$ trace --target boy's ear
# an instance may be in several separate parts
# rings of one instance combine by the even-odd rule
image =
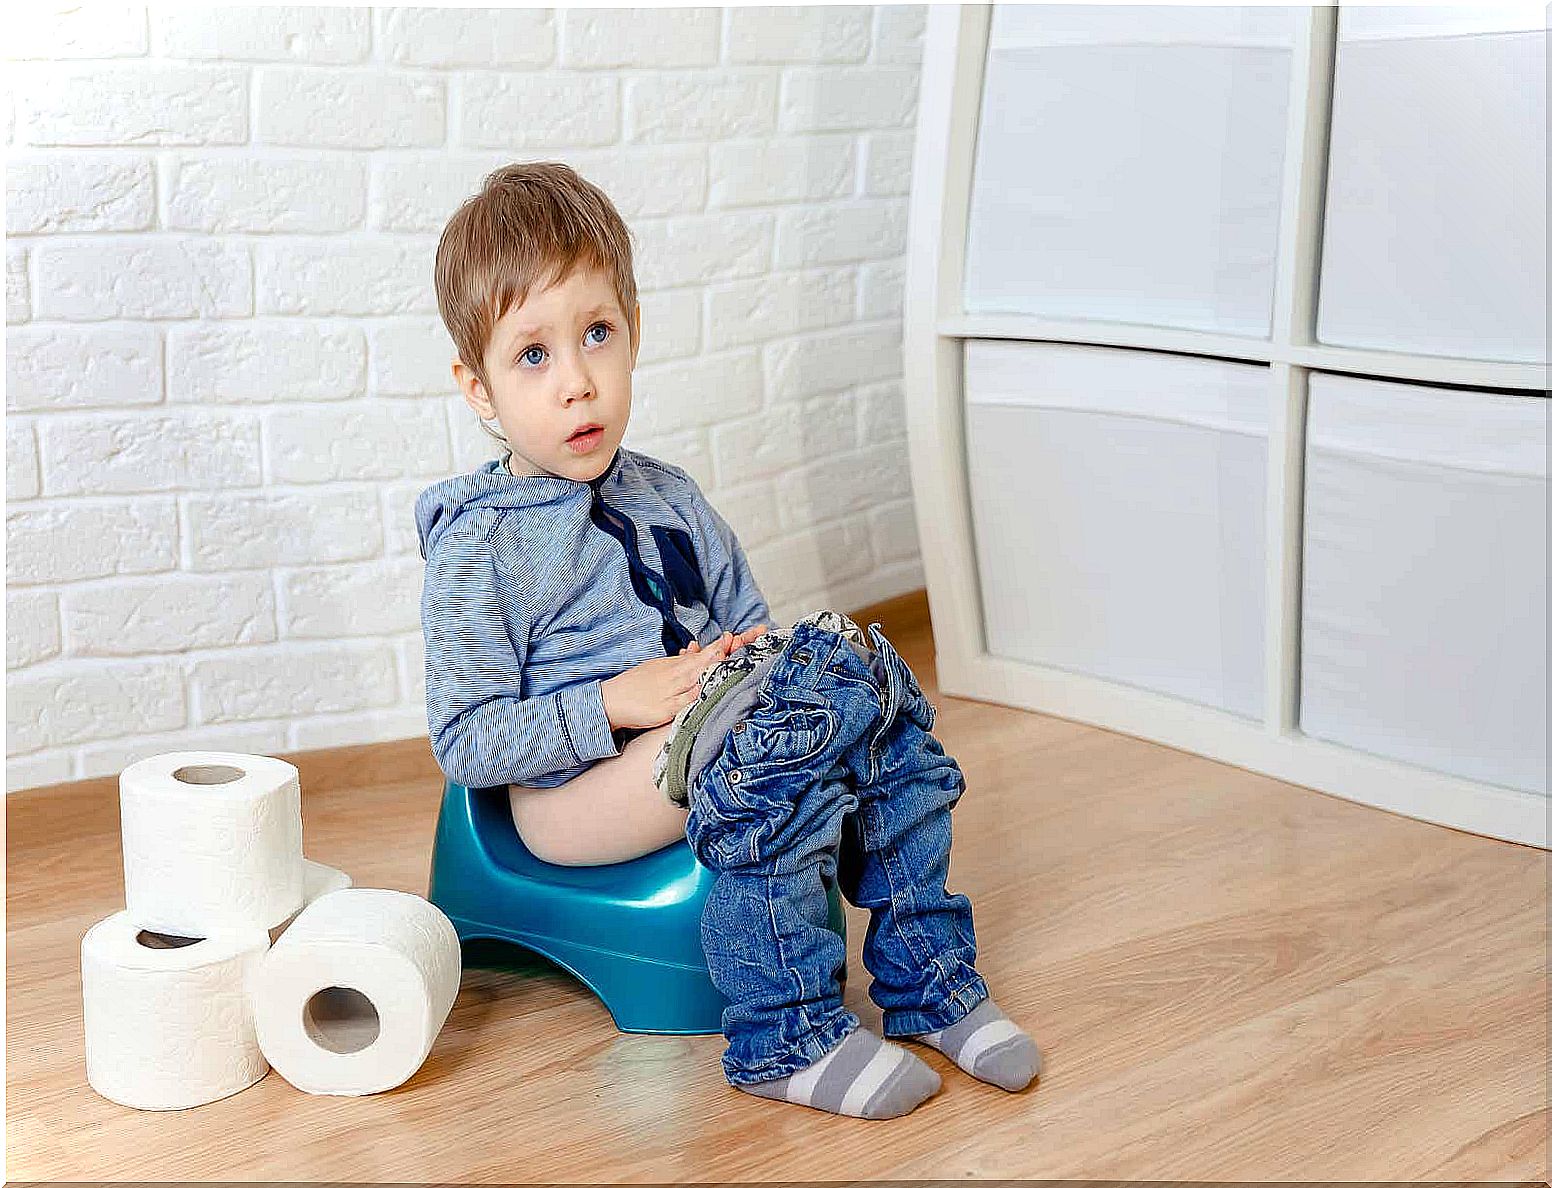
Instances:
[[[452,363],[453,376],[466,402],[482,420],[489,420],[497,415],[487,392],[472,368],[468,367],[459,357],[455,357]]]
[[[635,367],[641,343],[641,306],[639,300],[634,311],[634,333],[632,339],[632,369]]]

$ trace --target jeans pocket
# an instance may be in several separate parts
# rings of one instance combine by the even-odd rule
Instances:
[[[762,692],[762,702],[752,714],[734,724],[729,735],[728,748],[737,764],[748,776],[803,765],[825,750],[836,735],[839,725],[838,715],[828,707],[804,703],[783,703]]]
[[[740,839],[761,820],[761,814],[737,796],[727,779],[724,756],[704,768],[701,778],[691,790],[689,811],[686,821],[686,839],[701,865],[714,869],[722,869],[739,861],[745,851]]]

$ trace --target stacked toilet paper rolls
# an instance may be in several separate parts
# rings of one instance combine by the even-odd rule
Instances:
[[[257,1037],[252,1000],[253,980],[270,946],[298,916],[268,930],[216,931],[201,939],[144,929],[129,909],[96,923],[82,939],[82,975],[88,1081],[99,1094],[121,1104],[148,1110],[185,1109],[227,1097],[261,1080],[270,1067]],[[350,887],[353,880],[341,870],[304,858],[303,910],[334,891]]]
[[[217,1100],[255,1084],[271,1067],[255,1016],[269,994],[290,1005],[299,986],[311,987],[295,1012],[300,1039],[269,1008],[267,1029],[292,1081],[316,1093],[368,1093],[399,1084],[420,1066],[450,1010],[462,969],[458,941],[450,921],[428,901],[402,892],[354,889],[348,874],[303,857],[299,775],[292,765],[271,757],[220,752],[178,752],[151,757],[124,769],[120,782],[126,909],[95,924],[82,938],[81,961],[87,1081],[109,1100],[147,1110],[183,1109]],[[355,1045],[354,1058],[311,1073],[313,1034],[336,1047]],[[340,1012],[342,1004],[377,1022],[370,1038]]]

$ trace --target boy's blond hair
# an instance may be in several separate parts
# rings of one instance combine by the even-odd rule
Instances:
[[[490,390],[483,357],[497,321],[532,291],[563,280],[580,264],[598,268],[610,278],[629,332],[633,339],[637,299],[630,232],[607,195],[564,163],[547,161],[505,165],[487,176],[479,193],[465,200],[444,227],[435,256],[435,287],[440,313],[461,359]],[[501,435],[484,424],[486,431],[502,441]]]

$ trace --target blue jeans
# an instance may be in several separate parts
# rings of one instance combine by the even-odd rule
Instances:
[[[935,715],[909,668],[873,623],[873,666],[836,633],[802,623],[768,675],[750,713],[734,727],[692,788],[686,836],[700,864],[717,872],[702,918],[702,939],[713,984],[730,1000],[721,1024],[728,1043],[722,1066],[730,1084],[744,1084],[784,1077],[811,1065],[860,1024],[857,1015],[844,1008],[837,973],[845,964],[844,942],[826,927],[828,908],[824,880],[836,878],[846,900],[871,912],[862,958],[873,979],[869,997],[882,1009],[886,1037],[947,1028],[989,996],[987,986],[974,967],[976,947],[969,900],[945,890],[951,835],[950,812],[965,788],[962,773],[930,732]]]

